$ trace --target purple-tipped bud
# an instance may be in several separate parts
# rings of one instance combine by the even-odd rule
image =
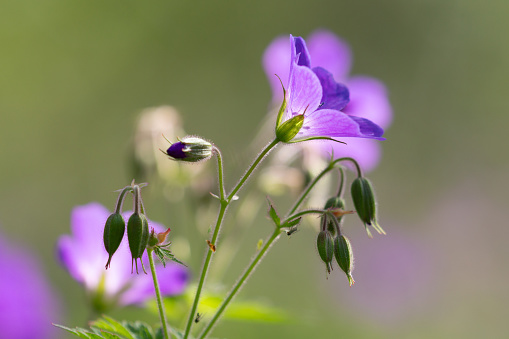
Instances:
[[[139,258],[142,265],[143,270],[145,271],[141,258],[146,248],[148,243],[149,233],[148,222],[146,218],[143,214],[135,213],[128,220],[127,228],[129,245],[132,257],[132,264],[136,263],[136,271],[138,274],[137,259]]]
[[[326,231],[322,231],[318,233],[317,242],[317,247],[320,257],[326,266],[326,270],[329,274],[332,269],[333,249],[333,240],[330,232]]]
[[[114,213],[109,216],[105,224],[104,232],[103,236],[104,244],[105,248],[109,255],[108,260],[106,264],[106,270],[110,267],[111,260],[113,255],[118,248],[123,238],[125,231],[126,226],[123,218],[120,213]]]
[[[349,281],[351,287],[355,282],[350,272],[353,270],[353,254],[350,242],[348,238],[342,235],[338,235],[334,240],[334,255],[339,266],[346,274]]]
[[[196,162],[209,159],[213,153],[213,145],[209,142],[197,137],[191,136],[186,136],[178,142],[173,144],[167,149],[166,154],[175,160],[181,161],[192,162]]]

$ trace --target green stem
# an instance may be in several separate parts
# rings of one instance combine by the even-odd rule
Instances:
[[[348,161],[352,162],[355,166],[359,177],[363,176],[359,165],[355,159],[348,157],[344,157],[335,160],[329,163],[327,167],[317,176],[315,178],[307,187],[305,191],[304,191],[291,209],[289,213],[290,214],[294,213],[302,203],[313,188],[323,176],[333,169],[334,169],[336,164],[342,161]]]
[[[227,200],[229,204],[235,195],[245,183],[257,166],[270,151],[273,148],[280,142],[279,139],[276,138],[269,144],[265,147],[252,164],[241,179],[239,181],[235,187],[230,194],[229,193]]]
[[[247,180],[258,165],[270,151],[273,148],[280,142],[276,139],[266,146],[251,165],[225,200],[224,195],[224,187],[222,171],[222,160],[218,159],[218,177],[221,197],[220,202],[221,204],[220,209],[212,237],[211,244],[215,246],[224,216],[228,206],[231,202],[236,193],[237,193]],[[199,281],[195,296],[188,319],[184,336],[184,339],[188,338],[199,302],[201,294],[210,265],[213,253],[215,253],[209,249],[202,268]]]
[[[155,288],[157,304],[162,325],[164,337],[167,339],[171,339],[171,335],[169,334],[167,324],[165,312],[158,281],[153,257],[153,249],[147,248],[147,250],[152,276],[154,283],[154,288]]]
[[[234,286],[222,303],[207,326],[199,336],[198,339],[202,339],[208,334],[222,314],[230,302],[243,285],[247,280],[256,267],[260,262],[271,246],[278,238],[281,233],[281,229],[276,228],[274,232],[266,242],[264,246],[260,251],[256,257],[252,260],[250,264],[241,277]]]

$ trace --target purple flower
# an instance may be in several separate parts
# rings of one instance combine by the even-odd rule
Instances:
[[[37,338],[44,339],[55,338],[56,334],[52,322],[58,322],[58,300],[53,293],[37,259],[26,249],[13,245],[4,238],[0,236],[0,261],[2,269],[2,276],[0,280],[0,338],[21,339],[28,339]]]
[[[337,94],[341,93],[338,84],[334,85],[336,80],[348,85],[349,99],[344,108],[339,105],[334,107],[355,121],[361,117],[383,128],[387,128],[390,124],[392,117],[392,111],[385,87],[379,80],[369,77],[362,76],[348,77],[352,59],[350,49],[347,44],[332,33],[327,31],[316,31],[309,37],[307,47],[303,44],[301,55],[305,56],[298,58],[298,63],[309,68],[311,64],[310,54],[312,58],[313,72],[322,68],[320,79],[322,85],[331,84],[323,92],[335,94],[331,87],[336,86]],[[335,158],[350,156],[358,160],[364,170],[368,171],[373,169],[379,163],[381,149],[378,143],[373,140],[354,138],[348,138],[346,146],[335,142],[326,142],[314,143],[327,158],[333,149]],[[275,102],[282,100],[283,94],[279,81],[273,74],[278,74],[283,80],[291,75],[288,65],[293,58],[287,52],[289,45],[294,49],[295,45],[290,44],[285,36],[274,40],[265,51],[263,58],[263,64],[273,92],[273,98]],[[319,108],[324,109],[326,100],[321,100],[320,103],[325,103]],[[343,135],[340,137],[351,137],[357,135]],[[324,93],[324,99],[329,97]],[[322,71],[326,69],[326,74]],[[376,139],[372,137],[367,138]]]
[[[112,306],[116,303],[121,305],[140,304],[146,300],[154,297],[154,291],[153,282],[150,275],[140,274],[131,274],[131,255],[129,251],[126,234],[119,248],[113,257],[110,268],[105,270],[104,265],[109,257],[103,245],[103,233],[105,222],[111,213],[103,206],[98,203],[90,203],[86,205],[75,207],[71,214],[71,227],[72,235],[64,235],[60,237],[57,246],[59,260],[75,280],[82,284],[93,297],[99,297],[104,303],[93,307],[101,306],[105,307]],[[169,263],[164,269],[161,265],[158,270],[161,292],[165,295],[175,295],[183,292],[189,279],[187,268],[177,264]],[[165,230],[163,226],[149,220],[149,227],[154,228],[158,233]],[[146,251],[142,260],[147,263],[148,259]],[[129,218],[129,213],[123,213],[125,221]]]

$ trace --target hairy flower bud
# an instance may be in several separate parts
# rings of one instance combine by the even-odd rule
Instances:
[[[112,213],[108,218],[105,224],[103,239],[105,248],[109,255],[108,260],[105,266],[107,270],[110,266],[112,257],[118,248],[123,238],[125,231],[126,226],[123,218],[120,213]]]
[[[367,178],[361,177],[357,177],[353,182],[351,186],[351,192],[353,201],[358,215],[361,220],[364,224],[367,232],[370,237],[371,234],[368,228],[367,229],[368,225],[372,226],[377,232],[381,234],[385,234],[385,232],[378,224],[376,220],[376,204],[374,190],[370,182]]]
[[[353,254],[350,242],[347,237],[342,235],[338,235],[334,240],[334,255],[339,266],[346,274],[349,281],[350,286],[354,285],[354,280],[350,272],[353,270]]]
[[[333,240],[330,232],[326,231],[322,231],[318,233],[317,242],[317,246],[318,252],[322,260],[326,265],[326,269],[329,274],[332,268],[333,250]]]
[[[213,152],[213,145],[209,142],[197,137],[191,136],[186,136],[179,141],[173,144],[169,147],[165,153],[174,160],[190,162],[197,162],[208,159],[212,156]]]
[[[142,265],[143,270],[145,271],[141,258],[147,246],[148,242],[149,233],[148,222],[144,214],[135,213],[131,215],[128,221],[127,227],[129,246],[131,252],[132,258],[132,264],[136,263],[136,271],[138,274],[137,259],[139,258]],[[132,269],[133,272],[133,266]]]
[[[287,120],[280,125],[276,129],[276,138],[282,142],[290,142],[298,133],[301,129],[303,125],[304,121],[304,114],[299,114]]]

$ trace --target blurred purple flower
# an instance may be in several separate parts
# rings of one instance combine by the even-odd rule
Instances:
[[[340,109],[351,118],[357,118],[361,117],[373,122],[384,129],[390,125],[392,118],[392,110],[384,84],[375,78],[360,76],[348,77],[351,66],[352,55],[348,44],[330,32],[321,30],[313,33],[308,40],[308,45],[309,54],[303,59],[309,67],[311,63],[309,55],[313,58],[313,70],[323,67],[330,73],[331,79],[345,83],[348,87],[350,100],[346,106]],[[376,141],[356,138],[349,138],[346,145],[330,142],[314,143],[315,147],[319,147],[326,157],[333,149],[335,158],[347,156],[354,157],[365,171],[369,171],[375,168],[380,160],[381,148]],[[273,74],[278,74],[282,79],[286,79],[290,73],[289,65],[291,58],[287,52],[289,44],[286,37],[278,37],[268,46],[263,57],[263,65],[272,89],[274,102],[282,101],[283,93],[279,81]],[[304,62],[300,57],[299,63]]]
[[[109,305],[117,303],[121,305],[138,304],[154,297],[154,286],[150,275],[140,274],[131,274],[131,255],[129,251],[126,233],[118,250],[114,255],[109,269],[105,270],[104,266],[109,256],[103,246],[103,236],[104,224],[110,213],[106,208],[98,203],[90,203],[86,205],[75,207],[71,214],[71,227],[72,235],[64,235],[60,237],[57,246],[59,260],[75,280],[82,284],[93,298],[98,296]],[[182,293],[186,287],[189,279],[189,274],[186,268],[178,264],[168,263],[165,268],[159,265],[158,274],[162,295],[174,295]],[[149,227],[154,228],[158,233],[165,230],[164,226],[149,220]],[[143,261],[148,264],[148,258],[145,251]],[[124,213],[124,219],[128,221],[129,213]]]
[[[13,245],[5,239],[0,236],[0,261],[3,273],[0,279],[0,338],[19,339],[30,339],[35,338],[44,339],[55,338],[55,329],[51,323],[58,321],[58,300],[51,289],[38,261],[28,250]]]
[[[286,109],[282,118],[282,123],[298,115],[304,115],[303,125],[295,137],[299,138],[320,137],[350,137],[382,139],[383,130],[371,121],[360,117],[346,114],[340,111],[349,103],[349,92],[345,86],[334,81],[333,75],[323,68],[319,67],[311,68],[310,56],[304,40],[300,37],[294,37],[290,35],[291,52],[290,69],[288,80],[288,96]]]

